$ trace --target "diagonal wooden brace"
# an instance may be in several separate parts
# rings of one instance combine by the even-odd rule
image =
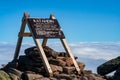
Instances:
[[[80,69],[72,53],[72,52],[69,47],[65,39],[60,39],[66,51],[72,59],[73,62],[76,69],[78,73],[79,75],[80,73]]]

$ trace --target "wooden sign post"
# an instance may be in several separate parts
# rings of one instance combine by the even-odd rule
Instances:
[[[18,40],[14,56],[14,59],[17,59],[19,54],[20,49],[22,41],[22,40],[24,36],[33,37],[35,43],[39,51],[39,54],[42,58],[42,60],[44,64],[45,68],[48,73],[48,76],[53,76],[53,73],[47,58],[43,49],[43,46],[46,46],[47,42],[48,39],[51,38],[55,39],[56,38],[60,39],[66,51],[72,59],[75,67],[78,73],[79,74],[80,74],[80,70],[78,65],[68,45],[65,38],[64,33],[63,33],[57,20],[54,15],[50,15],[50,18],[30,18],[28,14],[29,13],[24,13],[24,15],[22,21],[21,29],[18,36]],[[27,23],[30,31],[29,33],[23,32],[25,31],[25,27]],[[43,39],[42,45],[39,40],[39,39]]]

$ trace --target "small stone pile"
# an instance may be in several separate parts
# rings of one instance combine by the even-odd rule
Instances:
[[[32,47],[25,50],[25,55],[23,55],[19,56],[18,60],[14,60],[10,62],[1,69],[0,72],[1,73],[0,76],[0,80],[108,80],[109,79],[105,79],[105,76],[101,76],[96,74],[93,74],[91,70],[84,70],[85,66],[85,64],[81,62],[79,62],[77,61],[79,67],[81,71],[81,74],[78,75],[76,71],[72,60],[67,53],[63,52],[57,52],[50,48],[51,47],[45,46],[43,48],[47,57],[48,61],[53,72],[53,77],[49,77],[46,75],[48,75],[43,64],[41,57],[40,57],[38,49],[36,47]],[[6,79],[5,78],[5,76],[8,76],[6,77],[10,79]],[[74,58],[77,60],[77,57]]]

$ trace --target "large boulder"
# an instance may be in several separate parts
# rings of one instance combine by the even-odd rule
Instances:
[[[113,79],[114,80],[120,80],[120,67],[119,67],[114,74]]]
[[[116,57],[118,58],[115,58],[106,62],[99,66],[98,66],[97,70],[98,74],[103,75],[105,75],[112,72],[113,71],[117,70],[120,66],[120,57]]]

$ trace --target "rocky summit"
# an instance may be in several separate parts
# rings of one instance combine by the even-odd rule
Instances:
[[[24,51],[25,55],[20,55],[18,59],[17,60],[13,60],[7,64],[2,66],[4,67],[0,69],[0,80],[110,80],[110,78],[105,76],[103,76],[96,74],[92,73],[92,71],[90,70],[84,70],[85,66],[85,63],[77,61],[77,57],[74,57],[76,60],[81,71],[81,74],[78,75],[75,68],[73,64],[73,62],[71,58],[67,53],[63,52],[58,52],[54,50],[47,46],[44,46],[43,48],[46,55],[51,68],[53,72],[53,76],[48,78],[46,70],[40,55],[38,50],[35,45],[34,47],[32,47],[28,48]]]

